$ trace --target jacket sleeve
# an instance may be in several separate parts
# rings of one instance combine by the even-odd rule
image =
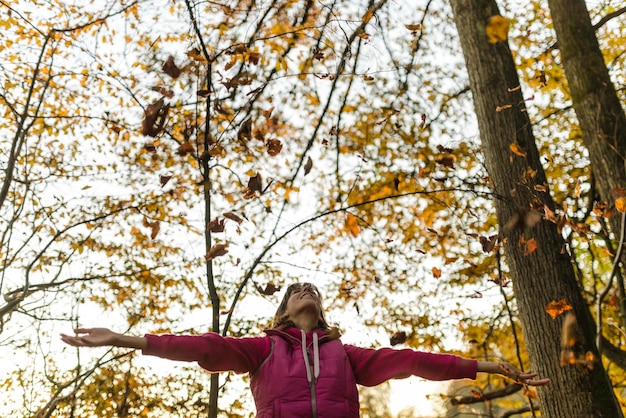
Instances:
[[[476,379],[477,361],[472,359],[466,359],[455,355],[430,353],[422,352],[409,349],[398,350],[389,348],[376,349],[362,348],[349,345],[343,345],[352,367],[357,384],[365,386],[374,386],[391,379],[401,379],[413,375],[435,381],[466,378]]]
[[[196,361],[203,368],[211,372],[233,371],[239,373],[254,372],[269,354],[270,350],[270,341],[268,337],[246,337],[242,338],[224,337],[216,333],[209,333],[197,336],[187,335],[158,335],[146,334],[147,346],[141,351],[145,355],[150,355],[178,361]]]

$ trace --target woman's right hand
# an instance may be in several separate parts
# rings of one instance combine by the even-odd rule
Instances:
[[[114,332],[106,328],[76,328],[74,331],[76,335],[72,336],[64,334],[61,334],[62,341],[72,346],[81,347],[115,346],[119,341],[120,334]]]

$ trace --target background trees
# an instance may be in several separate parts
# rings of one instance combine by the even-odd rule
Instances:
[[[511,190],[496,183],[487,142],[479,142],[465,68],[450,8],[432,0],[401,5],[385,2],[211,2],[109,2],[97,6],[2,1],[2,86],[3,184],[0,193],[3,261],[0,282],[3,350],[16,354],[8,367],[6,409],[19,415],[78,416],[97,410],[120,416],[214,414],[217,394],[223,395],[219,406],[231,415],[249,415],[250,404],[227,395],[240,379],[228,375],[224,387],[191,366],[166,377],[147,370],[145,360],[119,351],[80,353],[58,346],[55,335],[75,325],[105,322],[127,332],[219,332],[237,335],[262,330],[273,313],[277,287],[296,279],[314,281],[324,289],[331,318],[343,314],[378,336],[407,334],[406,343],[417,348],[470,350],[475,355],[527,362],[524,349],[514,350],[526,339],[537,366],[538,347],[552,347],[541,372],[561,374],[558,343],[560,319],[548,318],[544,304],[563,296],[579,315],[598,302],[615,254],[615,235],[609,236],[610,198],[594,199],[589,162],[570,106],[567,85],[562,72],[547,10],[538,2],[502,3],[502,14],[511,18],[510,42],[524,94],[495,89],[511,107],[494,113],[492,102],[478,118],[522,118],[518,101],[526,100],[529,120],[515,119],[529,136],[528,122],[538,146],[531,165],[538,174],[530,180],[541,187],[541,164],[554,200],[534,231],[552,227],[552,244],[526,242],[529,254],[501,259],[497,233],[531,198],[493,214],[493,199]],[[531,309],[520,299],[520,310],[545,331],[512,338],[518,303],[513,300],[508,278],[523,273],[530,259],[551,256],[565,265],[573,261],[579,289],[547,290],[547,279],[528,277],[536,286]],[[613,40],[622,29],[611,2],[594,5],[593,21],[612,15],[599,33],[609,71],[623,70],[623,54]],[[501,170],[525,169],[533,140],[528,136],[496,163]],[[620,275],[601,305],[605,318],[619,325],[622,283]],[[622,325],[607,329],[611,352],[620,352]],[[619,384],[624,374],[607,362],[612,382]],[[476,389],[502,387],[503,381],[478,382]],[[520,229],[510,228],[509,246],[519,243]],[[452,346],[443,336],[455,337],[464,343]],[[556,232],[565,238],[568,252],[564,253]],[[557,391],[572,391],[567,380]],[[516,126],[502,122],[494,130]],[[616,78],[618,93],[624,81]]]

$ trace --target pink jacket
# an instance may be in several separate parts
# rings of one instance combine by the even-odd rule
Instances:
[[[266,336],[236,338],[210,333],[199,336],[173,335],[146,335],[147,345],[142,354],[183,361],[197,361],[200,366],[211,372],[233,371],[239,373],[249,373],[251,377],[251,387],[257,408],[258,417],[358,417],[358,397],[355,383],[366,386],[374,386],[393,378],[404,378],[413,375],[432,380],[444,380],[476,377],[477,361],[452,355],[427,353],[408,349],[395,350],[390,348],[372,349],[343,344],[340,340],[328,341],[321,330],[315,330],[303,335],[302,331],[296,328],[290,328],[282,331],[268,330]],[[333,409],[338,401],[346,406],[345,413]]]

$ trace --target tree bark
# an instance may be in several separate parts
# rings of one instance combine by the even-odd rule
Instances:
[[[542,211],[544,207],[554,210],[554,203],[548,191],[544,191],[546,180],[532,132],[512,55],[506,42],[490,43],[486,35],[486,23],[490,17],[500,13],[494,0],[450,0],[466,63],[487,167],[496,196],[495,205],[506,259],[509,267],[523,331],[533,370],[538,372],[541,377],[551,377],[551,384],[538,390],[543,417],[623,417],[610,382],[601,362],[597,361],[591,366],[560,366],[560,339],[562,316],[554,319],[548,315],[545,308],[550,302],[565,299],[577,317],[582,341],[580,353],[590,352],[598,359],[598,352],[594,342],[595,330],[594,322],[579,289],[569,255],[564,250],[565,244],[554,223],[543,221],[533,226],[525,223],[533,218],[527,214],[534,210]],[[537,244],[536,251],[523,243],[532,240]]]

